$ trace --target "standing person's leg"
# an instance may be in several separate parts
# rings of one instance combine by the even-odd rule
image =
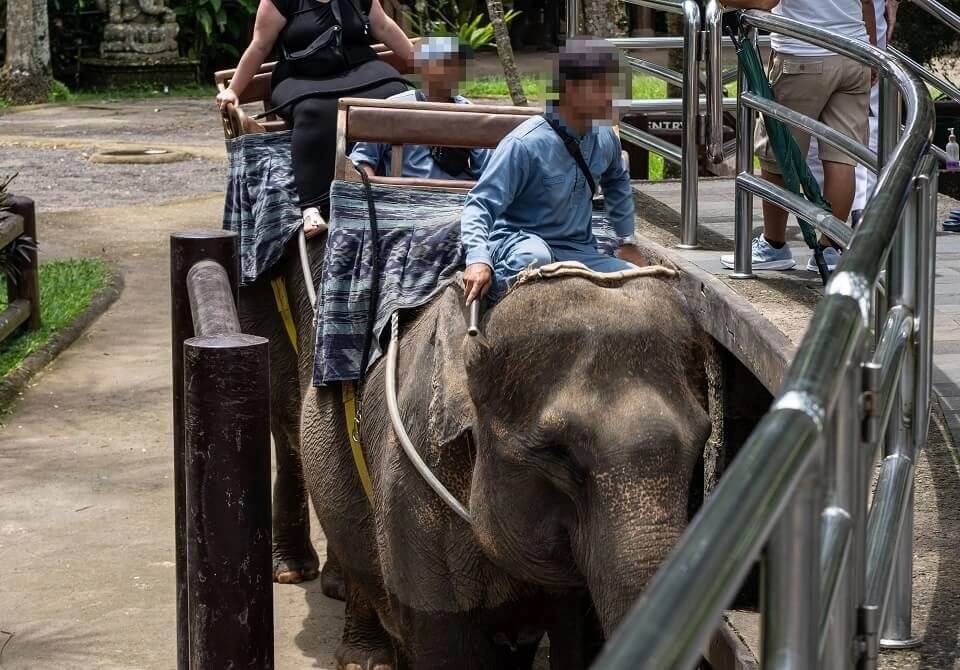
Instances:
[[[846,58],[836,57],[837,65],[840,72],[841,85],[833,93],[821,113],[820,120],[831,128],[867,145],[870,125],[870,71],[868,67]],[[820,148],[820,157],[824,164],[824,195],[831,204],[834,216],[842,221],[846,221],[850,214],[856,193],[856,161],[834,147],[824,144]]]
[[[835,85],[825,74],[825,63],[830,57],[807,57],[775,54],[770,65],[768,76],[777,102],[797,112],[813,118],[818,118]],[[781,208],[764,200],[762,204],[763,216],[763,233],[752,240],[752,265],[754,270],[785,270],[793,268],[795,264],[792,253],[786,242],[787,212]],[[757,154],[761,164],[761,177],[775,185],[783,187],[784,183],[774,150],[771,146],[763,122],[757,124]],[[810,136],[796,129],[790,128],[803,156],[809,152]],[[734,256],[726,255],[721,258],[722,265],[727,268],[734,268]]]
[[[778,54],[773,59],[769,74],[771,85],[777,102],[797,112],[815,119],[820,116],[837,82],[832,78],[829,66],[830,57],[800,57]],[[779,207],[765,201],[762,206],[764,215],[764,237],[777,248],[785,243],[788,213]],[[761,177],[779,186],[784,185],[780,169],[762,123],[758,127],[757,153],[761,163]],[[803,156],[808,154],[811,140],[810,136],[795,128],[790,128]]]

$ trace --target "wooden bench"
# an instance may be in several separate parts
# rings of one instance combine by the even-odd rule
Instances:
[[[273,114],[260,121],[255,121],[245,107],[250,106],[256,107],[253,115],[267,111],[270,106],[272,72],[275,62],[270,62],[263,65],[239,97],[240,107],[229,105],[221,113],[225,139],[231,139],[246,134],[287,130],[289,127],[285,121]],[[410,64],[382,44],[372,45],[379,58],[387,62],[403,74],[411,74]],[[236,68],[214,72],[214,81],[218,91],[226,90],[236,72]]]
[[[469,190],[476,182],[466,181],[401,177],[403,149],[405,145],[437,146],[463,148],[494,148],[510,132],[530,117],[539,114],[537,108],[481,105],[344,98],[339,101],[335,180],[360,181],[361,177],[353,167],[348,155],[348,149],[354,142],[374,142],[391,145],[392,176],[370,176],[371,183],[461,190]],[[622,154],[627,166],[626,151]]]
[[[354,142],[374,142],[392,145],[392,176],[371,176],[370,181],[375,183],[456,190],[469,190],[475,182],[401,177],[403,149],[405,145],[439,146],[462,148],[495,148],[502,138],[526,120],[539,112],[535,109],[520,107],[364,99],[356,98],[342,98],[339,103],[335,176],[336,180],[357,181],[361,180],[348,156],[348,149]]]

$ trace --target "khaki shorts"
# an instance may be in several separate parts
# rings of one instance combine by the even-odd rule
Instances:
[[[868,67],[843,56],[797,56],[775,53],[771,60],[768,74],[776,101],[789,108],[816,120],[865,144],[868,140],[871,75]],[[756,139],[758,156],[764,169],[777,174],[781,172],[767,140],[764,124],[758,120]],[[856,165],[857,161],[825,142],[818,142],[820,160]],[[810,135],[791,127],[803,155],[807,155],[810,142]]]

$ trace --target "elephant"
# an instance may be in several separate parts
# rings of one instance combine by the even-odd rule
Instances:
[[[335,557],[329,551],[323,571],[319,572],[319,559],[311,543],[307,493],[299,451],[300,407],[305,389],[312,383],[314,316],[294,238],[283,257],[269,273],[240,288],[238,310],[242,332],[269,339],[271,370],[271,431],[275,448],[276,472],[273,495],[273,579],[281,583],[297,583],[321,577],[323,592],[330,597],[343,600],[345,596],[339,567]],[[296,349],[278,308],[273,283],[278,279],[283,281],[290,308],[291,320],[296,332]],[[325,235],[307,241],[314,278],[319,276],[325,244]]]
[[[616,287],[603,287],[584,277],[521,282],[483,317],[483,334],[469,338],[461,286],[450,285],[415,315],[404,317],[397,361],[398,405],[412,443],[434,474],[471,513],[467,524],[430,489],[402,450],[390,422],[385,399],[385,360],[378,361],[368,374],[361,394],[363,447],[373,486],[372,503],[364,496],[348,444],[343,414],[334,388],[307,388],[301,413],[301,454],[308,490],[330,546],[342,561],[347,599],[343,635],[336,661],[345,670],[529,668],[543,634],[551,639],[551,669],[584,668],[624,616],[685,528],[691,475],[710,433],[704,351],[707,343],[673,280],[645,276]]]

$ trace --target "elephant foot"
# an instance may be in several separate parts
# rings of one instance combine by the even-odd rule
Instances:
[[[394,658],[393,648],[371,650],[350,645],[341,645],[336,652],[337,670],[398,670]]]
[[[324,595],[332,599],[340,601],[346,601],[346,587],[341,567],[337,561],[328,558],[324,565],[320,575],[321,579],[321,590]]]
[[[311,547],[297,554],[275,550],[273,567],[274,581],[281,584],[295,584],[316,579],[319,574],[319,559]]]

